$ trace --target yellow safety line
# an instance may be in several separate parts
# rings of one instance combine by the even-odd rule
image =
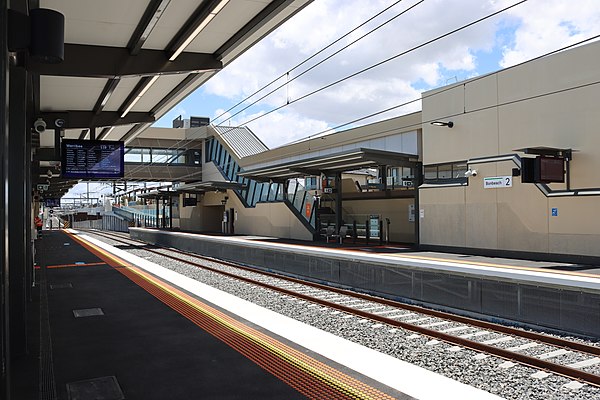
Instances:
[[[145,272],[140,270],[136,267],[127,267],[130,271],[135,273],[141,278],[193,308],[197,311],[256,344],[289,363],[306,372],[325,383],[336,388],[342,388],[347,391],[360,398],[371,398],[366,394],[362,393],[358,390],[342,382],[337,378],[330,375],[286,352],[285,345],[280,344],[280,347],[270,344],[255,334],[252,329],[234,320],[228,321],[229,318],[225,318],[216,310],[194,299],[190,299],[177,293],[152,276],[148,276]]]
[[[260,336],[268,337],[236,320],[174,288],[159,279],[113,255],[105,250],[79,237],[68,233],[76,240],[87,245],[127,269],[171,296],[178,299],[214,321],[265,349],[280,358],[332,387],[345,392],[349,395],[357,398],[366,399],[373,398],[369,394],[342,381],[344,378],[355,383],[362,383],[324,364],[320,365],[342,374],[343,379],[338,378],[314,366],[292,354],[295,350],[269,337],[275,344],[271,344]],[[369,389],[379,392],[378,398],[392,398],[377,390],[369,387]],[[314,363],[322,364],[312,358],[305,356]]]
[[[97,266],[102,265],[106,265],[106,263],[104,262],[95,262],[93,263],[83,263],[79,264],[73,263],[74,264],[69,264],[51,265],[45,267],[51,269],[59,268],[76,267]]]

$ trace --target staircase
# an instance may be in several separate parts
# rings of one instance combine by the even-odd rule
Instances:
[[[214,164],[226,180],[240,183],[246,186],[244,189],[237,189],[233,190],[246,209],[255,207],[257,203],[274,202],[284,202],[292,212],[314,236],[316,232],[314,207],[314,199],[304,187],[297,181],[290,181],[287,189],[287,193],[284,194],[284,184],[272,182],[260,182],[242,177],[237,174],[244,171],[237,163],[224,146],[215,138],[210,138],[205,142],[206,146],[206,161]]]

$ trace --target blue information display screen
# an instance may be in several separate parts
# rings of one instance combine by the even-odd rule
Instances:
[[[78,140],[70,140],[64,139],[62,143],[61,163],[62,177],[67,178],[79,178],[83,179],[102,178],[120,178],[124,177],[124,142],[120,141]]]
[[[59,198],[45,198],[44,201],[44,205],[47,207],[60,207],[60,203],[61,199]]]

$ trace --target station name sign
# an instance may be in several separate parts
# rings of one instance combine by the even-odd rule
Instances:
[[[490,189],[505,188],[512,187],[512,176],[500,176],[498,177],[488,177],[483,179],[484,187],[486,189]]]

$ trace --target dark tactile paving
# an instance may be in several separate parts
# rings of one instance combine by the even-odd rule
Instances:
[[[72,283],[68,282],[66,283],[64,283],[50,284],[49,287],[51,290],[64,289],[71,289],[73,288]]]
[[[67,386],[68,400],[124,400],[125,398],[121,389],[115,376],[108,376],[68,383]]]
[[[116,376],[125,398],[151,400],[204,398],[205,399],[301,399],[302,395],[227,345],[212,336],[129,280],[116,269],[105,265],[46,269],[47,279],[53,284],[72,283],[71,290],[48,290],[49,315],[52,337],[54,372],[59,399],[68,399],[67,384],[87,380],[93,377]],[[40,265],[65,265],[80,261],[93,263],[101,261],[63,233],[52,232],[41,241],[48,247],[40,247]],[[73,310],[101,307],[105,314],[101,317],[74,318]],[[68,246],[62,246],[67,241],[73,242]]]
[[[80,318],[96,316],[103,316],[104,314],[103,310],[100,308],[89,308],[87,309],[81,309],[73,310],[73,313],[76,318]]]

